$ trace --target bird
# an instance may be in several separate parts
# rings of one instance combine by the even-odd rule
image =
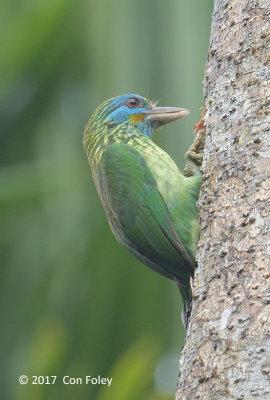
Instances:
[[[179,119],[189,114],[188,109],[175,107],[157,107],[156,104],[137,94],[126,94],[105,101],[94,111],[84,131],[83,143],[90,165],[94,182],[104,208],[110,227],[118,242],[140,261],[158,273],[176,282],[179,288],[183,303],[182,318],[185,328],[191,311],[192,295],[190,280],[193,276],[196,265],[195,254],[199,231],[198,212],[196,205],[201,185],[201,172],[185,177],[168,154],[152,141],[154,131],[166,124]]]

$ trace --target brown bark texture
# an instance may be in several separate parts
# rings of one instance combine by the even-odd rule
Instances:
[[[270,46],[270,0],[214,0],[210,43],[204,83],[206,137],[203,166],[203,183],[198,205],[199,209],[201,230],[197,253],[198,267],[195,274],[193,307],[184,347],[181,355],[176,400],[261,399],[270,399],[270,236],[269,232],[270,218],[270,84],[269,80]]]

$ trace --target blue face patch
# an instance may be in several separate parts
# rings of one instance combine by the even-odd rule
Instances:
[[[110,100],[106,106],[105,111],[107,115],[105,122],[108,126],[112,127],[124,123],[130,123],[137,127],[145,136],[150,137],[153,130],[153,126],[149,121],[145,120],[145,112],[151,109],[151,106],[147,100],[140,96],[131,94],[121,96]]]

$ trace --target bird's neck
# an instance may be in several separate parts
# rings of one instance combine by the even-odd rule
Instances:
[[[141,132],[133,125],[127,122],[127,123],[110,127],[106,125],[93,124],[88,124],[85,129],[83,142],[91,167],[93,167],[98,164],[101,158],[103,153],[107,148],[109,146],[115,143],[127,143],[133,138],[142,136]]]

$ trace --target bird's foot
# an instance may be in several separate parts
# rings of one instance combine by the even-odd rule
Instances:
[[[197,135],[193,143],[187,152],[185,156],[186,160],[186,165],[184,170],[183,173],[185,176],[192,176],[198,174],[200,174],[200,168],[202,164],[203,158],[203,152],[205,140],[205,130],[202,130],[198,131]]]
[[[194,130],[196,136],[194,141],[185,155],[186,161],[186,165],[182,175],[188,176],[187,177],[200,174],[200,168],[202,164],[203,158],[203,153],[205,141],[205,134],[204,117],[207,109],[204,109],[200,122],[195,125]]]

